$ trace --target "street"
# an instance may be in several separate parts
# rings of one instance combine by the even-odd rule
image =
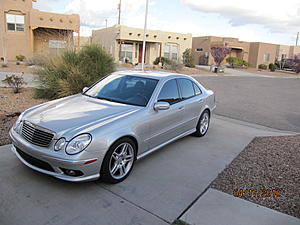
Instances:
[[[218,77],[198,76],[193,76],[207,88],[212,89],[216,94],[217,105],[216,114],[266,126],[281,130],[287,130],[296,132],[300,132],[300,78],[286,78],[278,77],[274,78],[241,76],[225,76],[219,75]]]

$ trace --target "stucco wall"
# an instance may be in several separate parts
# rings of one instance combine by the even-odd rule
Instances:
[[[79,19],[79,15],[67,15],[44,12],[34,9],[32,9],[32,0],[1,0],[0,7],[0,57],[6,57],[7,60],[16,60],[16,55],[23,55],[29,58],[33,55],[34,51],[34,39],[33,30],[39,27],[60,29],[73,31],[78,32],[80,26]],[[6,17],[6,13],[20,15],[24,15],[24,31],[13,31],[7,30]],[[59,39],[60,37],[55,38]]]

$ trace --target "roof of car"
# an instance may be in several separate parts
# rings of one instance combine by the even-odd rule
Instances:
[[[158,79],[163,79],[172,77],[176,78],[181,77],[189,77],[189,76],[182,74],[166,72],[156,71],[142,71],[132,70],[128,70],[126,71],[117,71],[116,74],[128,75],[135,76],[144,76],[149,78]]]

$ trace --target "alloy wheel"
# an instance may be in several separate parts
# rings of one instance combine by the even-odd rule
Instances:
[[[134,150],[132,145],[128,143],[122,143],[115,148],[111,156],[109,166],[109,171],[111,176],[115,179],[121,179],[127,175],[131,169],[134,159]]]

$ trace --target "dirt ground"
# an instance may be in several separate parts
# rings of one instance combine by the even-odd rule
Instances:
[[[268,137],[259,137],[254,139],[231,163],[225,170],[218,175],[217,179],[213,182],[212,187],[227,193],[281,212],[300,218],[300,194],[299,190],[300,184],[300,135],[294,136]]]
[[[47,100],[41,99],[34,99],[33,97],[34,93],[34,89],[32,88],[23,88],[20,93],[14,94],[11,88],[2,88],[1,86],[0,91],[0,146],[2,145],[9,144],[10,142],[8,134],[8,132],[11,127],[15,121],[18,117],[18,114],[22,112],[26,109],[38,104],[40,104],[46,101]]]
[[[259,70],[255,68],[248,68],[246,69],[237,69],[235,70],[243,71],[256,74],[268,75],[277,76],[292,76],[299,75],[300,77],[300,74],[297,74],[293,72],[289,71],[276,71],[272,72],[269,70]]]
[[[178,73],[180,73],[190,75],[203,75],[214,74],[212,73],[201,69],[195,68],[183,67],[183,68],[177,71],[162,69],[158,67],[152,67],[154,68],[150,68],[147,70],[156,71],[168,72],[175,73],[173,72]]]
[[[11,62],[7,64],[7,67],[2,67],[1,63],[0,66],[0,72],[20,73],[24,72],[22,73],[32,73],[34,72],[34,68],[26,65],[23,63],[19,65],[16,65],[16,63]]]

